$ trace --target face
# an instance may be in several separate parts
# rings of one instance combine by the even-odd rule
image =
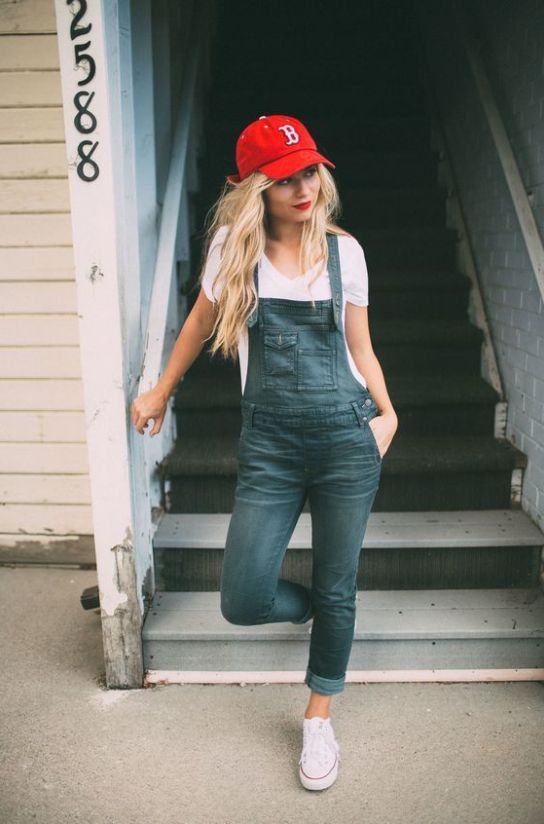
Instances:
[[[314,210],[321,184],[317,169],[317,164],[313,164],[281,180],[278,180],[263,192],[268,216],[272,221],[276,221],[302,223],[310,218]],[[296,206],[309,204],[307,208],[298,208]]]

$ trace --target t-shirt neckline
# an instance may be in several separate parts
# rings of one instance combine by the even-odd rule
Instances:
[[[294,277],[290,277],[286,275],[274,266],[264,251],[263,251],[262,255],[264,260],[267,264],[270,269],[284,281],[293,282],[293,283],[297,282],[304,281],[315,271],[313,267],[308,270],[302,275],[298,275]]]

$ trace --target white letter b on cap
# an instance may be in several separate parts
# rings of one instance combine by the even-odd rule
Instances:
[[[277,127],[281,130],[283,130],[286,136],[286,145],[290,145],[298,143],[300,139],[299,134],[291,124],[288,124]]]

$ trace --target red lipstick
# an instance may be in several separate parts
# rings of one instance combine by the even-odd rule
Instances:
[[[311,201],[308,201],[301,204],[296,205],[295,208],[302,210],[304,210],[310,208],[311,204]]]

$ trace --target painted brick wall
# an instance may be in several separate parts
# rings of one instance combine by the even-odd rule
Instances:
[[[425,48],[437,92],[445,130],[482,287],[483,298],[491,327],[508,406],[507,437],[527,455],[529,460],[523,479],[522,507],[544,529],[544,313],[543,302],[485,116],[448,5],[426,2],[425,7]],[[465,5],[472,31],[480,43],[480,52],[540,230],[544,239],[544,6],[537,0],[473,0]]]

